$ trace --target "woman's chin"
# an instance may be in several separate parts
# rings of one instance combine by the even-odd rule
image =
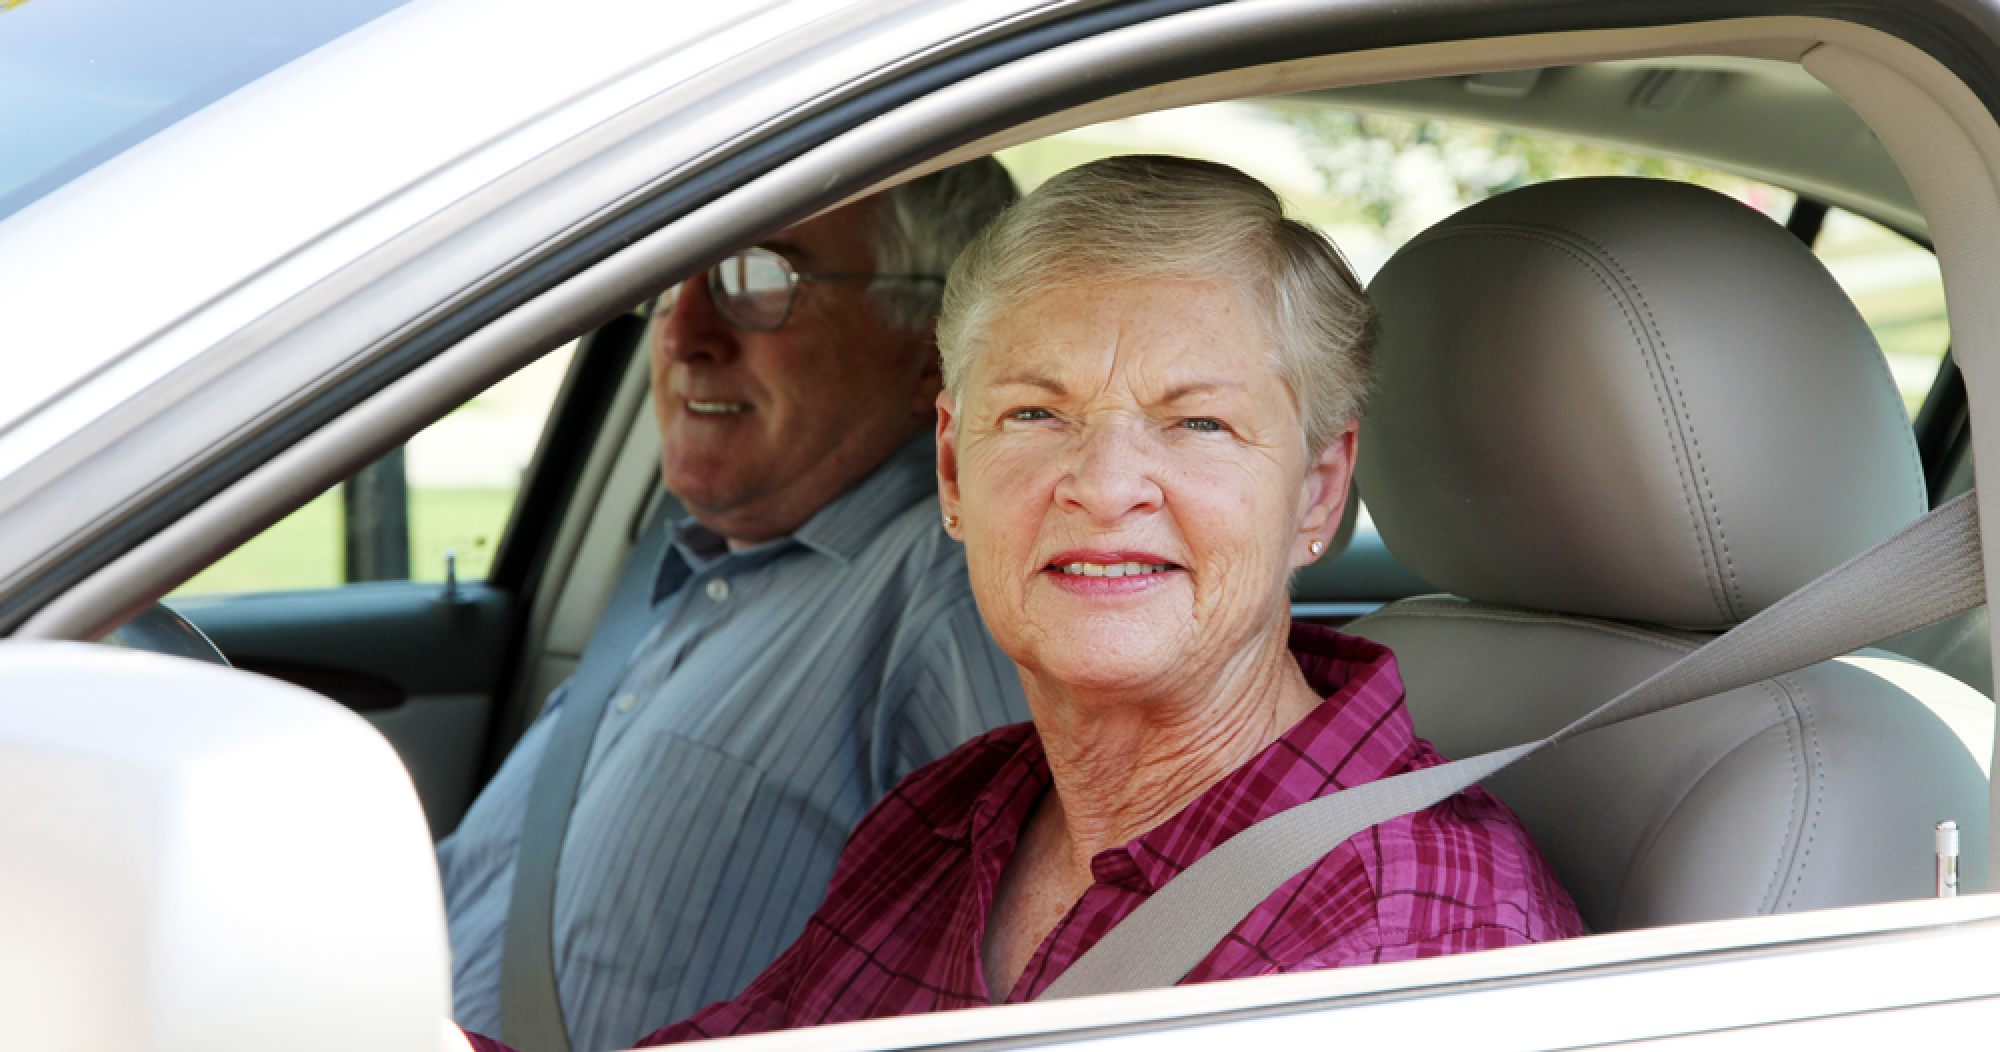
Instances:
[[[1042,639],[1029,663],[1051,679],[1072,690],[1115,693],[1147,689],[1170,677],[1174,668],[1185,664],[1191,655],[1184,622],[1178,631],[1170,625],[1151,625],[1123,617],[1110,623],[1092,623],[1091,618],[1070,622],[1062,633]]]

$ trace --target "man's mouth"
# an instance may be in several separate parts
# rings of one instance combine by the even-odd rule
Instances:
[[[1079,561],[1065,564],[1051,564],[1050,569],[1062,574],[1095,577],[1121,577],[1164,573],[1178,568],[1175,564],[1128,561],[1111,563],[1083,562]]]
[[[688,398],[685,403],[690,412],[700,415],[728,415],[746,412],[752,408],[748,403],[717,401],[702,401]]]

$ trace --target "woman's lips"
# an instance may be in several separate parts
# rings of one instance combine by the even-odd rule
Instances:
[[[1058,587],[1072,594],[1090,596],[1130,595],[1154,588],[1185,572],[1181,566],[1155,554],[1143,552],[1072,551],[1062,553],[1050,560],[1041,572]]]

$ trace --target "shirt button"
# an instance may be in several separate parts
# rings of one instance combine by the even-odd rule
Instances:
[[[634,709],[637,703],[636,693],[627,692],[618,696],[614,702],[614,707],[621,713],[629,713]]]
[[[730,593],[730,586],[727,580],[720,578],[710,580],[706,587],[707,594],[711,599],[719,602],[727,599]]]

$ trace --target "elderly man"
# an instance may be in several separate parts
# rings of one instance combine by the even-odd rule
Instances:
[[[439,853],[454,953],[455,1016],[468,1029],[533,1041],[502,1022],[502,989],[522,987],[524,917],[538,871],[553,876],[541,910],[563,1023],[575,1052],[627,1047],[655,1026],[735,994],[797,936],[820,901],[850,828],[900,778],[984,730],[1026,718],[1018,678],[983,626],[967,582],[963,551],[943,533],[935,495],[934,403],[941,384],[933,330],[945,273],[961,248],[1016,196],[1006,171],[990,158],[935,174],[792,227],[685,283],[654,320],[652,386],[663,443],[663,481],[692,517],[647,526],[607,616],[574,679],[555,695]],[[530,834],[561,846],[540,871],[522,829],[551,812],[556,832]],[[560,799],[575,784],[565,827]]]

